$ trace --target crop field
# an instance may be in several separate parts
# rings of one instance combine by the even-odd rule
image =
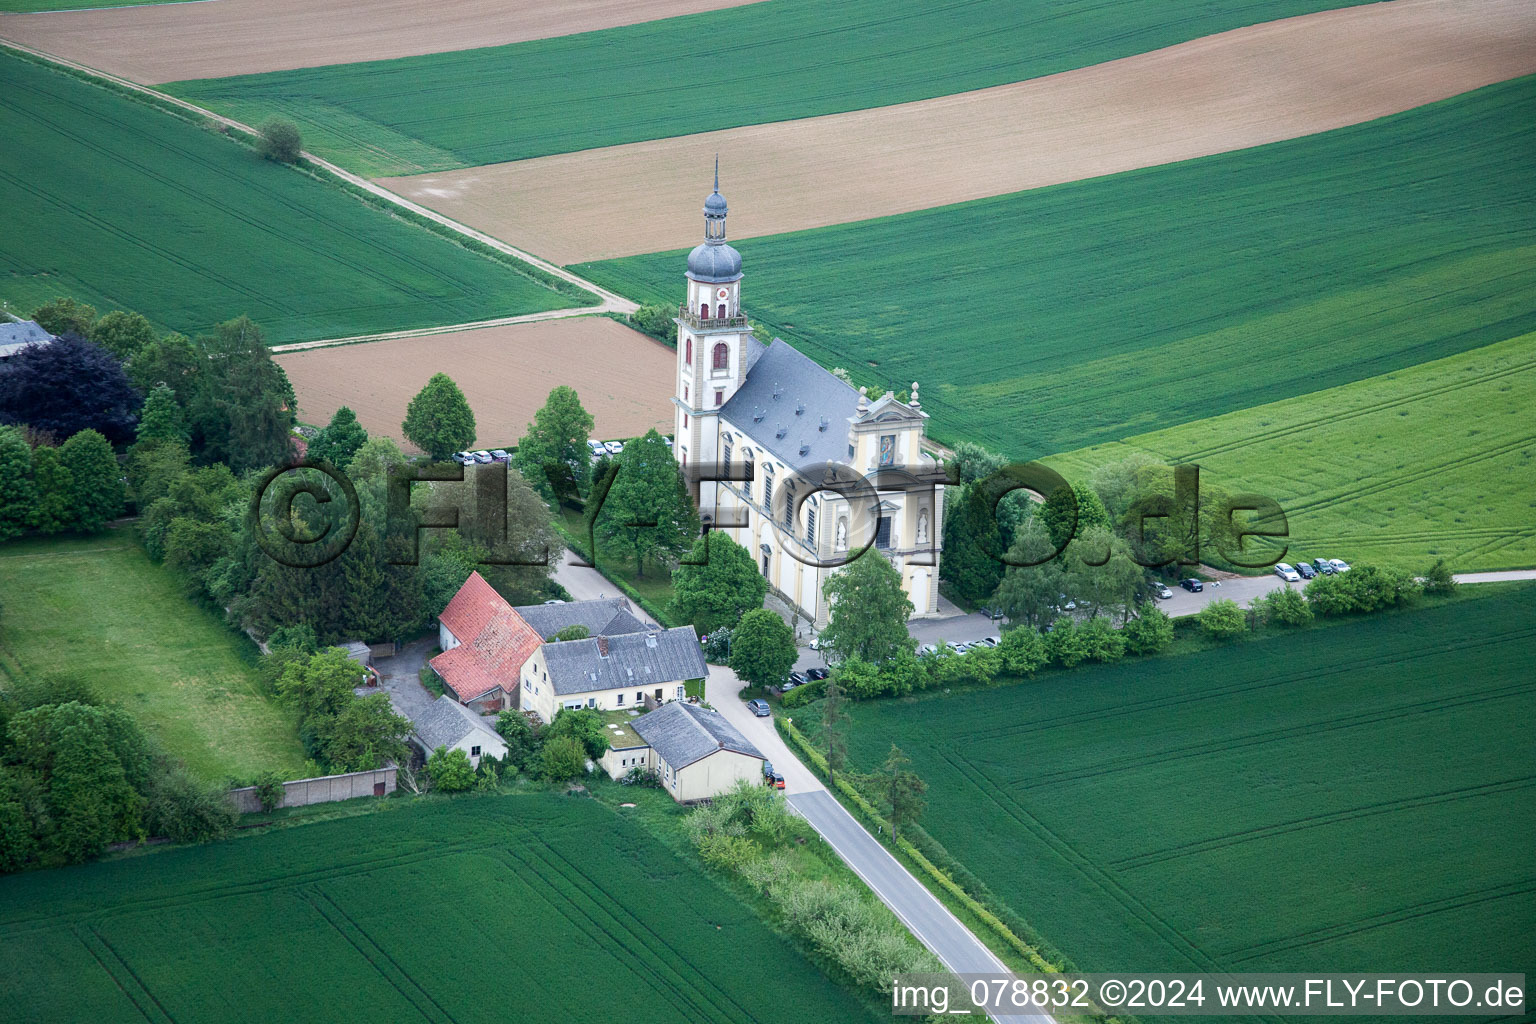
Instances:
[[[8,18],[0,30],[7,38],[143,83],[243,74],[497,46],[727,7],[754,0],[547,0],[538,4],[508,4],[498,0],[456,0],[450,11],[431,0],[221,0],[72,13],[70,17]],[[53,6],[106,7],[86,0],[0,0],[0,10],[41,11]]]
[[[736,240],[914,211],[1266,144],[1372,120],[1536,71],[1536,6],[1519,0],[1394,0],[1259,24],[1044,78],[910,103],[442,172],[382,179],[387,188],[554,262],[565,264],[671,249],[697,240],[698,207],[715,153],[721,155],[724,190],[731,200],[730,235]]]
[[[180,0],[0,0],[0,13],[61,12],[76,12],[91,9],[105,9],[135,6],[143,3],[156,4],[175,4]]]
[[[84,681],[105,698],[122,706],[169,753],[184,760],[191,771],[210,782],[249,778],[269,769],[297,779],[305,775],[306,759],[293,718],[267,699],[255,672],[255,649],[205,610],[187,601],[180,582],[167,570],[150,562],[128,530],[124,528],[85,539],[14,540],[0,546],[0,594],[4,595],[4,617],[0,629],[0,686],[8,673],[19,673],[38,684],[65,677]]]
[[[353,335],[408,327],[463,322],[583,304],[499,263],[353,198],[328,184],[266,160],[218,133],[0,50],[0,207],[8,220],[5,244],[0,250],[0,297],[26,309],[59,295],[70,295],[103,309],[134,308],[162,327],[191,334],[244,313],[262,325],[272,343]]]
[[[898,743],[928,785],[927,831],[1086,971],[1508,971],[1536,961],[1536,755],[1528,726],[1536,710],[1536,681],[1527,664],[1536,633],[1536,586],[1510,587],[1479,597],[1189,655],[1055,673],[1036,683],[945,697],[858,705],[850,732],[851,764],[870,770]]]
[[[1052,457],[1045,461],[1073,480],[1086,480],[1094,467],[1145,452],[1168,464],[1199,463],[1204,478],[1235,492],[1258,492],[1276,499],[1286,511],[1292,551],[1339,550],[1347,561],[1366,561],[1421,572],[1439,556],[1460,571],[1536,566],[1536,393],[1536,334],[1526,336],[1324,391]]]
[[[901,388],[916,379],[939,441],[976,440],[1016,457],[1035,458],[1333,387],[1536,331],[1536,179],[1528,171],[1536,146],[1536,77],[1527,77],[1370,123],[1262,147],[955,206],[744,242],[747,312],[826,366],[846,366],[856,382]],[[685,254],[669,252],[576,266],[579,273],[641,301],[677,301]]]
[[[301,421],[323,426],[340,405],[351,407],[370,434],[404,440],[400,429],[409,402],[434,372],[446,372],[461,386],[476,416],[478,447],[503,447],[517,442],[553,388],[563,384],[575,388],[595,421],[593,436],[604,439],[636,437],[653,427],[668,433],[671,429],[670,402],[675,372],[675,352],[655,340],[607,318],[588,316],[470,330],[446,334],[280,353],[274,356],[295,387]]]
[[[1077,0],[1021,5],[1013,0],[850,0],[832,5],[813,0],[776,1],[554,39],[388,61],[179,82],[167,90],[250,124],[278,112],[299,123],[311,150],[369,175],[406,174],[491,163],[906,102],[1020,81],[1144,52],[1240,26],[1351,4],[1319,0],[1212,0],[1194,9],[1175,0],[1117,3]]]
[[[659,1024],[873,1021],[876,1017],[761,923],[740,901],[671,853],[639,826],[591,800],[540,794],[414,804],[389,811],[124,861],[0,879],[0,951],[9,966],[0,985],[0,1021],[35,1023],[139,1019],[236,1024],[303,1019],[339,1024],[412,1021],[501,1024],[509,1020],[602,1024],[619,1018]]]

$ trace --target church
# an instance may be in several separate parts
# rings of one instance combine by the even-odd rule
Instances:
[[[906,402],[889,392],[874,400],[777,337],[767,345],[755,336],[741,307],[742,257],[726,240],[727,202],[720,192],[717,167],[715,188],[704,203],[704,240],[687,257],[685,299],[679,307],[674,449],[706,524],[723,531],[753,554],[773,591],[817,630],[827,623],[828,610],[821,584],[859,552],[886,557],[898,569],[916,617],[936,616],[943,501],[942,466],[922,448],[928,414],[922,411],[915,381]]]

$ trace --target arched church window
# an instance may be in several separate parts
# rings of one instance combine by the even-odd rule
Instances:
[[[713,369],[718,370],[723,370],[728,368],[729,359],[728,346],[724,343],[719,343],[715,345],[713,352]]]
[[[717,307],[717,318],[724,319],[726,315],[726,305],[723,303],[719,303]]]
[[[702,302],[700,309],[700,317],[703,319],[709,319],[709,304],[706,302]]]
[[[685,354],[685,361],[691,364],[692,360],[692,340],[691,337],[686,339]]]

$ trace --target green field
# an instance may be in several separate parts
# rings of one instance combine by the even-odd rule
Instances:
[[[207,2],[207,0],[0,0],[0,13],[31,13],[80,10],[181,2]]]
[[[1168,464],[1198,463],[1204,478],[1233,491],[1259,492],[1276,499],[1287,512],[1291,551],[1338,550],[1347,561],[1366,561],[1420,572],[1440,556],[1458,571],[1536,566],[1536,376],[1536,334],[1526,336],[1328,390],[1073,452],[1044,460],[1070,478],[1084,482],[1096,466],[1145,452]]]
[[[0,50],[0,208],[5,211],[6,231],[0,250],[0,297],[24,310],[63,293],[102,308],[139,310],[161,327],[192,334],[244,313],[260,323],[274,343],[469,321],[581,304],[500,263],[368,205],[315,178],[266,160],[218,133]]]
[[[743,7],[527,43],[391,60],[179,83],[162,88],[253,125],[279,111],[302,125],[309,148],[362,173],[378,176],[469,166],[913,101],[1024,80],[1136,54],[1246,25],[1354,4],[1341,0],[1233,0],[1108,2],[1100,0],[841,0],[778,0]]]
[[[0,952],[8,965],[0,984],[0,1021],[36,1024],[136,1020],[268,1024],[273,1021],[322,1021],[331,1024],[425,1021],[437,1024],[505,1024],[510,1021],[610,1024],[614,1021],[817,1024],[877,1019],[759,921],[745,905],[621,815],[591,800],[539,794],[410,804],[396,810],[135,859],[0,879]]]
[[[1085,971],[1526,971],[1536,952],[1536,752],[1529,733],[1536,697],[1528,656],[1536,639],[1536,586],[1508,587],[1436,606],[1173,657],[1052,673],[1041,681],[970,693],[857,705],[849,741],[852,765],[872,770],[896,742],[928,785],[927,831]]]
[[[1223,155],[895,217],[743,241],[747,312],[827,366],[845,366],[858,382],[901,388],[918,379],[932,435],[943,441],[976,440],[1018,458],[1036,458],[1332,387],[1536,331],[1536,178],[1529,171],[1536,154],[1536,77],[1528,77],[1364,125]],[[673,251],[578,266],[579,272],[632,297],[676,304],[685,256]]]
[[[58,677],[82,680],[132,714],[167,752],[184,760],[192,772],[212,782],[249,778],[268,769],[303,778],[307,761],[292,717],[268,701],[256,676],[254,648],[184,596],[180,583],[168,570],[152,564],[127,529],[119,529],[88,539],[12,541],[0,546],[0,593],[5,607],[0,615],[0,667],[41,684]]]

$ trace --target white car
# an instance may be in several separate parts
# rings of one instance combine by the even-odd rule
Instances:
[[[1329,559],[1328,563],[1333,569],[1335,573],[1340,574],[1350,571],[1349,564],[1339,559]]]
[[[606,453],[606,448],[603,442],[588,439],[587,445],[592,455],[596,457]]]
[[[980,647],[993,648],[997,647],[1001,639],[997,637],[984,637],[969,644],[969,648],[976,648]]]
[[[1166,600],[1172,598],[1173,592],[1164,584],[1160,582],[1153,583],[1153,593],[1155,597],[1161,600]]]
[[[938,653],[938,649],[936,645],[930,643],[921,645],[916,652],[919,657],[933,656]]]
[[[964,654],[969,650],[969,646],[963,642],[947,642],[946,646],[957,654]]]
[[[1298,572],[1288,563],[1281,562],[1273,565],[1273,573],[1286,582],[1300,582],[1301,578]]]
[[[487,450],[480,450],[472,453],[472,456],[476,463],[483,464],[490,464],[493,460],[491,453]]]
[[[618,455],[625,449],[622,441],[607,441],[604,445],[605,450],[612,455]]]

